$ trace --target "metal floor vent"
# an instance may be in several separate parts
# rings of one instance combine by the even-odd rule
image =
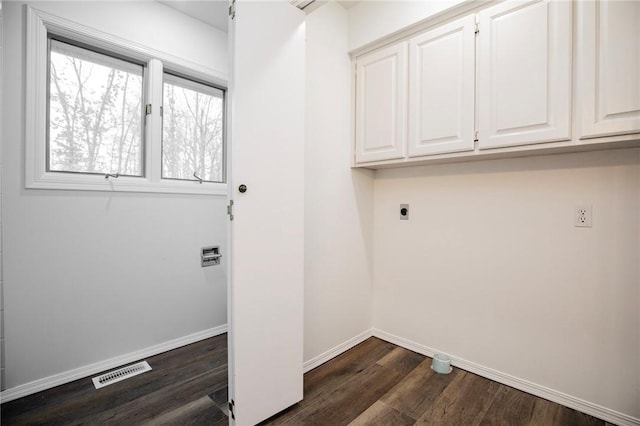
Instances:
[[[96,389],[99,389],[106,386],[152,370],[148,363],[145,360],[113,371],[96,377],[92,378],[93,383]]]

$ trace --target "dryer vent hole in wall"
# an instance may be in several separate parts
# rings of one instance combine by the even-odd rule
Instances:
[[[210,246],[201,248],[201,266],[203,267],[216,265],[220,265],[222,255],[220,254],[220,250],[219,246]]]
[[[96,390],[106,386],[152,370],[148,363],[145,360],[104,374],[93,378],[92,380]]]

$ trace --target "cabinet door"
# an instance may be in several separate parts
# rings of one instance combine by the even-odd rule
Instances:
[[[473,150],[474,146],[475,36],[475,17],[472,15],[412,38],[409,42],[409,136],[408,151],[410,157],[440,153]]]
[[[403,42],[371,53],[357,58],[356,111],[356,163],[403,158],[405,153],[406,137],[406,103],[407,43]]]
[[[536,1],[525,2],[507,1],[479,13],[478,97],[479,119],[479,148],[489,148],[567,140],[571,139],[571,75],[572,1]]]
[[[580,137],[584,138],[640,132],[640,1],[585,1],[578,4],[579,27],[578,48],[578,120]]]

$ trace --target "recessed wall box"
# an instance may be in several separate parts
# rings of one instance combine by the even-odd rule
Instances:
[[[201,250],[201,266],[204,267],[208,266],[219,265],[221,261],[221,256],[219,246],[212,246],[208,247],[203,247]]]
[[[409,218],[409,204],[401,204],[400,207],[400,219],[403,220],[408,220]]]

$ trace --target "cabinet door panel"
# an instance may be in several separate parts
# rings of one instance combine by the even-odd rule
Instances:
[[[579,3],[578,88],[578,107],[580,134],[581,138],[616,135],[640,132],[640,1],[589,1]]]
[[[474,94],[475,16],[469,16],[420,35],[409,41],[409,143],[408,148],[410,157],[440,153],[473,150],[474,144]]]
[[[479,144],[481,148],[488,148],[566,140],[571,138],[571,45],[572,29],[571,2],[539,1],[528,2],[505,2],[479,13],[480,35],[478,65]]]
[[[407,43],[403,42],[374,52],[357,59],[356,114],[356,162],[365,162],[403,158],[406,144],[406,83],[407,61]]]

